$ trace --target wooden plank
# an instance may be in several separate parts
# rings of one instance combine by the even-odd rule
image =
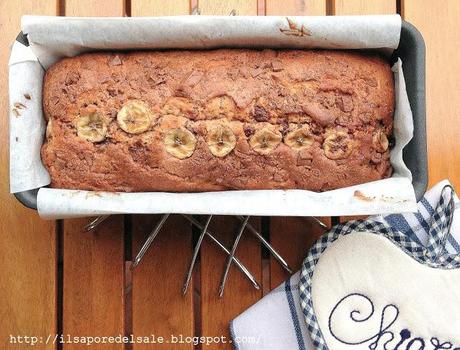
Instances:
[[[0,103],[1,117],[0,139],[1,143],[0,152],[0,216],[0,265],[2,270],[0,280],[0,318],[1,322],[0,333],[0,348],[5,349],[15,348],[20,349],[30,349],[30,344],[14,344],[14,339],[10,339],[10,335],[25,335],[46,336],[50,333],[55,333],[57,328],[56,319],[56,245],[55,222],[41,220],[35,212],[25,208],[9,193],[8,144],[9,135],[8,130],[8,61],[10,53],[10,48],[20,30],[20,19],[23,14],[55,15],[57,11],[57,2],[52,0],[26,0],[22,1],[0,1],[0,68],[2,72],[0,76]],[[40,349],[55,349],[53,344],[40,344]]]
[[[413,24],[421,31],[426,43],[427,68],[427,122],[428,144],[429,174],[429,184],[430,186],[447,177],[460,192],[460,149],[459,145],[460,125],[459,121],[460,99],[460,86],[458,80],[460,73],[460,27],[458,23],[460,16],[460,2],[456,0],[448,0],[440,2],[432,1],[424,1],[404,0],[402,3],[403,15],[406,20]]]
[[[124,310],[124,233],[123,216],[113,216],[97,228],[94,232],[86,233],[81,229],[89,219],[65,220],[63,226],[63,333],[74,335],[105,336],[124,334],[123,314]],[[75,16],[124,16],[124,0],[106,0],[97,2],[76,0],[68,0],[65,4],[65,14]],[[64,348],[86,348],[84,344],[64,344]],[[123,349],[123,344],[106,344],[108,349]]]
[[[312,16],[317,15],[326,15],[326,0],[292,0],[288,1],[270,0],[266,0],[266,15],[288,15],[293,16],[308,15]]]
[[[202,15],[228,15],[234,10],[236,11],[236,15],[257,15],[257,0],[232,0],[226,1],[204,0],[198,0],[198,7]]]
[[[332,13],[335,15],[361,15],[384,14],[389,14],[396,13],[397,7],[396,0],[371,0],[373,1],[365,0],[332,0]]]
[[[230,271],[223,298],[219,298],[218,293],[219,286],[227,257],[208,240],[204,240],[201,254],[201,336],[225,336],[229,340],[229,322],[238,315],[262,297],[262,291],[257,291],[240,272],[233,265]],[[257,15],[258,8],[257,0],[237,0],[222,2],[207,0],[199,0],[198,4],[201,14],[216,15],[227,15],[234,9],[237,15]],[[238,247],[237,256],[246,266],[260,283],[262,283],[262,260],[260,244],[247,230],[243,235]],[[214,217],[210,228],[215,231],[221,241],[229,247],[233,244],[240,223],[237,219],[230,217]],[[205,348],[211,349],[233,349],[232,345],[228,343],[223,344],[213,343]],[[260,218],[252,221],[253,225],[260,229]]]
[[[63,333],[75,336],[114,336],[124,333],[123,320],[124,278],[123,225],[123,215],[117,215],[109,218],[92,232],[88,233],[81,230],[89,219],[68,220],[64,221],[63,256]],[[64,344],[64,348],[79,349],[87,348],[86,344]],[[104,348],[113,349],[123,349],[122,344],[105,344]]]
[[[309,249],[318,238],[325,232],[312,218],[300,217],[272,217],[270,223],[270,242],[286,260],[290,266],[294,271],[298,271],[301,267],[302,262],[307,255]],[[287,279],[289,275],[279,264],[274,258],[271,258],[270,265],[270,287],[274,288]],[[328,226],[330,226],[330,218],[320,218],[321,221]]]
[[[300,268],[302,260],[304,259],[310,246],[323,231],[320,227],[313,222],[312,219],[291,217],[272,217],[270,220],[270,242],[280,253],[286,260],[293,270],[296,271]],[[273,0],[268,0],[266,4],[267,15],[326,15],[326,1],[303,1],[293,0],[280,2]],[[270,259],[270,288],[274,288],[290,276],[287,273],[272,256]],[[330,224],[330,219],[326,217],[323,221],[328,225]]]
[[[190,337],[194,335],[193,303],[193,281],[185,297],[181,293],[184,278],[191,256],[192,229],[190,224],[182,216],[170,216],[139,265],[133,272],[132,295],[132,331],[135,336],[146,336],[154,334],[174,343],[173,349],[193,349],[193,344],[189,343],[176,344],[174,337]],[[147,215],[135,215],[133,219],[132,233],[133,241],[133,257],[137,253],[154,226],[159,221],[159,216]],[[159,343],[155,344],[133,344],[133,349],[164,349],[169,347],[164,344]]]
[[[204,240],[201,254],[201,299],[202,335],[216,337],[224,336],[229,338],[229,322],[262,297],[261,291],[256,290],[240,271],[233,266],[230,271],[223,298],[219,298],[219,286],[226,262],[227,256],[209,240]],[[262,264],[260,243],[247,229],[243,234],[237,250],[236,255],[254,276],[258,282],[262,284]],[[241,223],[240,221],[233,217],[214,217],[211,222],[210,229],[222,243],[231,248]],[[231,343],[224,344],[212,343],[205,349],[232,349]],[[260,230],[259,218],[252,218],[250,223]]]
[[[363,0],[333,0],[332,12],[336,15],[363,15],[386,14],[392,14],[396,13],[397,9],[397,4],[396,0],[375,0],[371,1]],[[347,216],[339,218],[340,222],[346,222],[352,220],[358,220],[367,218],[367,216]]]
[[[192,240],[192,229],[189,223],[179,216],[171,216],[140,264],[133,274],[132,301],[132,328],[133,334],[142,336],[153,333],[170,340],[171,336],[194,336],[194,328],[193,299],[194,291],[194,280],[190,285],[187,296],[182,297],[181,293],[184,276],[191,258]],[[132,15],[147,15],[156,16],[188,14],[190,9],[183,1],[166,2],[161,0],[149,1],[131,0]],[[134,216],[132,225],[133,249],[133,256],[137,253],[158,217],[148,216]],[[164,349],[166,344],[134,344],[133,349]],[[173,349],[193,349],[193,344],[189,343],[174,344]]]
[[[87,0],[65,0],[65,16],[86,16],[90,17],[95,16],[99,16],[103,17],[108,16],[125,16],[125,0],[105,0],[101,1]]]
[[[161,1],[141,0],[131,0],[131,16],[160,16],[183,15],[188,15],[190,12],[190,0]]]

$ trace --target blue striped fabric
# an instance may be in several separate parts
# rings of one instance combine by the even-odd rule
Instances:
[[[447,250],[455,251],[460,254],[460,245],[458,241],[451,235],[448,237],[448,241],[452,248]],[[449,248],[448,246],[445,248]]]
[[[299,320],[299,316],[297,313],[292,292],[291,281],[290,279],[285,282],[285,288],[286,296],[287,298],[293,324],[294,329],[298,344],[299,350],[306,350],[305,345],[301,330],[301,328]],[[298,285],[294,286],[298,288]]]

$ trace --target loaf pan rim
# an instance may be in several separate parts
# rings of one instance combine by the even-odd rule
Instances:
[[[401,52],[412,47],[413,56],[408,58],[414,59],[415,65],[404,65],[403,69],[406,82],[406,88],[413,115],[414,125],[414,136],[408,145],[404,148],[403,152],[404,162],[408,161],[412,166],[408,166],[412,174],[412,184],[418,201],[422,198],[427,188],[428,180],[427,145],[426,122],[425,68],[425,55],[426,49],[423,37],[416,27],[407,21],[402,20],[401,35],[400,44],[393,54],[393,60],[400,56]],[[37,197],[39,188],[15,193],[14,194],[17,200],[26,207],[37,211]],[[21,31],[15,40],[29,46],[27,37]],[[404,59],[403,64],[409,62],[409,59]],[[409,91],[409,87],[413,87],[414,89]],[[410,46],[407,49],[406,44]]]

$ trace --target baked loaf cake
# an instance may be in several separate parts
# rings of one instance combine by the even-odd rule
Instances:
[[[58,188],[105,191],[161,191],[188,192],[242,189],[301,189],[324,191],[390,177],[389,146],[394,108],[394,82],[389,63],[375,55],[344,51],[262,50],[221,49],[209,51],[181,51],[84,54],[58,62],[46,72],[43,95],[44,111],[48,124],[41,157],[52,178],[51,186]]]

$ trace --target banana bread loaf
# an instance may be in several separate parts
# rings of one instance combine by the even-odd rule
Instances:
[[[189,192],[240,189],[301,189],[324,191],[390,177],[389,147],[392,131],[394,104],[394,82],[389,63],[376,55],[343,51],[301,50],[265,50],[221,49],[208,51],[179,51],[115,53],[92,53],[61,60],[46,72],[43,95],[44,113],[48,122],[45,142],[42,148],[42,159],[51,176],[51,186],[58,188],[105,191],[160,191]]]

